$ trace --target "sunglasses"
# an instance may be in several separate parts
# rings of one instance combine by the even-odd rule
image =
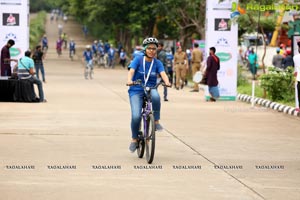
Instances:
[[[150,47],[146,48],[147,50],[152,51],[156,51],[158,49],[156,48],[151,48]]]

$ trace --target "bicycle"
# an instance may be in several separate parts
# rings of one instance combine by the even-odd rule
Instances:
[[[138,135],[138,139],[137,154],[139,158],[143,158],[145,150],[146,148],[146,159],[149,165],[153,162],[155,151],[155,142],[156,138],[155,133],[155,122],[152,107],[151,89],[157,89],[159,85],[167,86],[162,81],[158,83],[153,87],[149,87],[144,85],[141,81],[142,80],[136,80],[138,81],[134,81],[132,85],[138,85],[144,88],[145,94],[143,101],[143,104],[141,114],[142,118],[141,118],[139,134]]]

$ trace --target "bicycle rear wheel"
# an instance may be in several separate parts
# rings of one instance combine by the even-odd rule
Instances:
[[[148,136],[146,138],[146,158],[148,163],[151,164],[153,162],[155,151],[155,126],[153,113],[148,116],[147,122],[148,126],[147,127],[147,134],[144,135]]]

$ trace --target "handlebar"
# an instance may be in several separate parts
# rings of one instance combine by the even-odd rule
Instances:
[[[140,79],[139,79],[135,81],[134,80],[132,84],[126,84],[126,86],[129,86],[138,85],[144,88],[148,87],[146,86],[144,85]],[[165,87],[172,87],[167,85],[162,81],[161,81],[159,82],[153,87],[149,87],[151,89],[155,89],[160,85],[164,86]]]

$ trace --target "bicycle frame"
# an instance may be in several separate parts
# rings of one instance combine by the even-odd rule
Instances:
[[[152,106],[151,93],[151,89],[147,87],[144,89],[146,96],[145,95],[144,100],[143,104],[145,105],[142,110],[142,118],[144,121],[144,125],[143,129],[144,127],[144,132],[147,139],[149,136],[149,132],[147,120],[148,116],[152,113]]]

